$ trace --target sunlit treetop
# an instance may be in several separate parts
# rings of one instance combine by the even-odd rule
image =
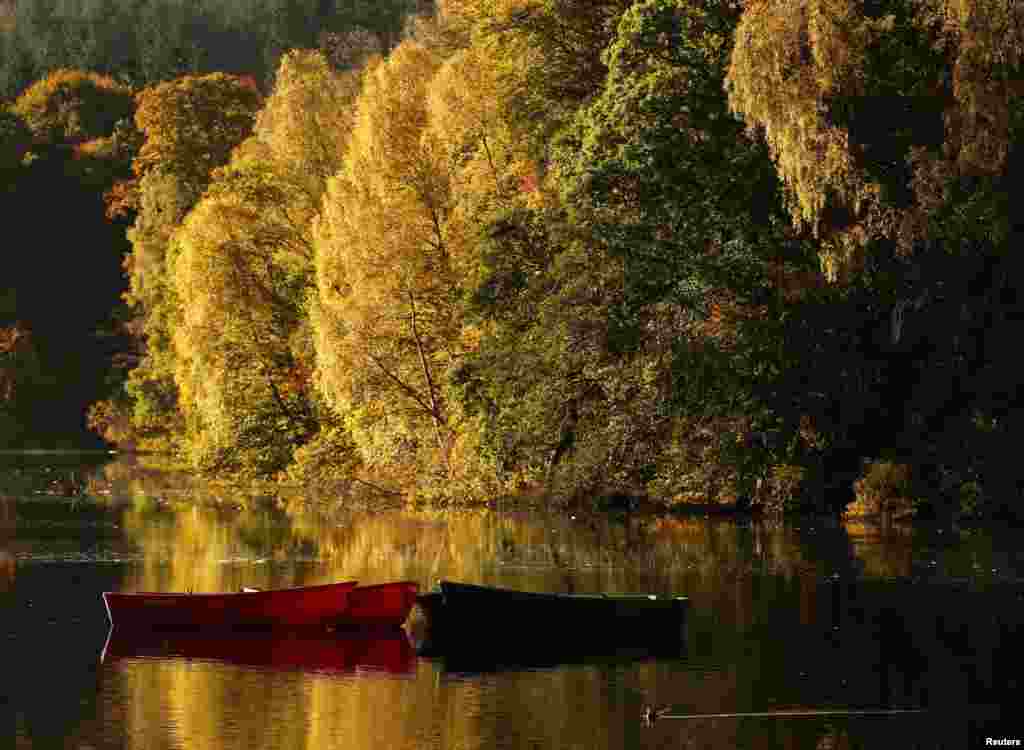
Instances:
[[[136,124],[146,139],[134,164],[136,174],[141,175],[157,168],[175,173],[199,191],[204,185],[212,169],[227,163],[231,150],[251,133],[257,111],[262,103],[262,96],[250,80],[221,73],[202,76],[185,76],[142,91],[137,97]]]
[[[353,71],[339,71],[331,66],[322,52],[311,50],[293,50],[283,56],[276,75],[274,88],[257,117],[254,133],[270,147],[277,159],[290,164],[307,176],[310,189],[319,195],[326,181],[340,166],[345,142],[352,125],[353,103],[358,92],[359,76]]]
[[[732,107],[753,125],[763,129],[784,181],[792,191],[794,220],[816,225],[831,192],[856,202],[870,189],[856,175],[849,151],[849,136],[845,129],[828,122],[826,98],[841,91],[856,94],[863,92],[863,79],[859,74],[869,37],[884,30],[891,20],[865,18],[849,0],[800,0],[793,2],[762,0],[749,3],[739,24],[727,83]]]
[[[577,107],[598,93],[608,72],[601,56],[614,37],[619,18],[633,4],[632,0],[447,0],[445,12],[468,30],[476,45],[489,54],[494,62],[494,73],[501,86],[504,113],[511,123],[526,132],[534,131],[539,144],[545,142],[552,133],[571,118]]]
[[[795,224],[809,226],[829,237],[837,256],[831,259],[833,275],[873,235],[895,236],[900,230],[901,218],[884,206],[885,176],[871,165],[871,148],[888,137],[890,150],[883,159],[913,166],[915,191],[927,187],[926,172],[996,175],[1003,168],[1011,141],[1011,116],[1023,82],[1019,62],[1024,43],[1024,5],[986,0],[888,0],[867,5],[853,0],[753,0],[747,4],[737,32],[727,83],[731,106],[754,128],[763,131],[790,195],[790,208]],[[893,133],[902,132],[898,155],[891,152]],[[932,120],[943,135],[936,139],[928,132]]]
[[[79,70],[59,69],[33,84],[15,102],[12,110],[23,118],[37,144],[78,143],[111,135],[117,122],[123,118],[130,117],[134,106],[132,89],[109,77]]]

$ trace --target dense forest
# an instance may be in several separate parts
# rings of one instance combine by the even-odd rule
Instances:
[[[1,82],[9,99],[0,118],[0,150],[9,255],[0,306],[0,441],[13,447],[39,443],[29,430],[82,418],[112,443],[173,450],[206,475],[297,483],[359,481],[421,499],[446,502],[540,488],[559,500],[614,492],[672,502],[698,500],[789,510],[898,510],[979,517],[1019,517],[1024,468],[1013,453],[1024,426],[1015,345],[1024,335],[1023,260],[1012,250],[1023,228],[1012,212],[1024,114],[1024,7],[988,0],[445,0],[436,3],[257,3],[233,6],[99,0],[94,4],[18,3],[0,6]],[[38,253],[10,243],[29,236]]]
[[[271,82],[281,54],[293,48],[321,48],[328,54],[339,51],[339,41],[356,30],[373,36],[382,51],[397,43],[406,17],[420,8],[415,0],[0,0],[0,97],[11,99],[33,82],[60,68],[85,70],[106,75],[138,89],[182,75],[221,72],[254,76],[262,85]]]

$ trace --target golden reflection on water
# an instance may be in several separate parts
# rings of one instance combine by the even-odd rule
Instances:
[[[853,545],[856,556],[864,565],[864,574],[870,577],[890,578],[911,576],[913,569],[913,562],[917,553],[912,528],[908,526],[892,525],[887,526],[851,519],[844,524]]]
[[[411,578],[425,586],[440,577],[558,591],[575,586],[607,591],[634,589],[639,571],[677,568],[695,560],[694,549],[676,536],[696,531],[684,525],[667,533],[658,524],[588,525],[570,518],[516,516],[485,511],[437,515],[398,511],[354,516],[288,513],[274,508],[230,510],[198,506],[160,507],[140,502],[125,510],[121,526],[142,556],[121,587],[126,590],[231,591],[246,585],[271,587],[356,579],[370,583]],[[623,696],[608,692],[607,671],[597,666],[522,672],[494,680],[461,679],[438,662],[419,659],[413,674],[406,677],[365,671],[339,675],[297,671],[280,672],[171,657],[164,659],[126,660],[106,667],[117,675],[129,747],[281,748],[482,748],[502,744],[512,735],[546,747],[560,747],[584,737],[587,748],[621,746],[620,712],[614,706]],[[637,676],[655,683],[658,670],[654,664],[637,664]],[[288,564],[298,558],[309,564]]]
[[[525,671],[503,674],[501,679],[470,679],[442,674],[437,664],[421,658],[414,674],[404,677],[366,673],[347,675],[267,672],[211,663],[179,661],[126,662],[117,667],[120,686],[117,702],[127,714],[119,717],[130,748],[207,748],[211,750],[258,748],[325,750],[388,748],[479,748],[519,746],[608,748],[622,747],[623,721],[617,705],[623,700],[622,690],[609,693],[607,675],[601,669],[586,667],[561,671]]]
[[[644,591],[660,594],[699,594],[711,598],[741,626],[752,623],[753,574],[773,574],[758,577],[757,598],[771,597],[786,580],[801,578],[801,622],[812,619],[817,586],[814,581],[837,573],[906,576],[911,568],[902,544],[858,543],[840,526],[810,534],[765,523],[743,527],[700,519],[638,518],[611,524],[606,519],[484,510],[437,514],[399,510],[374,513],[318,512],[270,503],[238,507],[158,502],[139,500],[125,510],[120,523],[130,543],[139,550],[142,564],[129,568],[123,590],[176,591],[233,591],[245,586],[268,588],[355,579],[367,584],[396,580],[416,580],[426,589],[440,577],[547,591]]]
[[[0,637],[12,637],[24,685],[40,687],[12,694],[16,747],[231,748],[408,748],[881,747],[918,743],[921,728],[889,722],[661,722],[644,732],[639,721],[642,704],[669,704],[680,713],[704,714],[790,706],[915,704],[922,684],[944,695],[945,705],[964,705],[982,685],[1009,685],[1015,619],[977,618],[987,605],[936,580],[936,586],[902,585],[927,573],[946,578],[1014,569],[1016,547],[988,535],[880,527],[856,521],[843,524],[642,517],[628,519],[485,510],[443,513],[371,508],[366,499],[344,511],[348,497],[283,497],[177,483],[163,474],[110,463],[90,485],[88,498],[0,493],[0,599],[19,608],[6,613]],[[104,628],[100,590],[231,591],[246,586],[269,588],[353,579],[369,583],[409,578],[429,587],[438,577],[547,591],[620,591],[691,595],[694,604],[685,659],[599,662],[465,674],[451,661],[415,657],[399,674],[353,665],[331,671],[306,661],[283,668],[260,661],[210,656],[168,656],[174,650],[95,663],[103,638],[84,635],[94,619]],[[1003,601],[987,608],[1004,616]]]
[[[484,510],[434,514],[394,509],[380,512],[325,511],[269,500],[228,503],[160,500],[140,492],[121,515],[120,525],[141,562],[126,569],[123,590],[230,591],[246,586],[269,588],[356,579],[366,583],[413,579],[426,588],[439,577],[545,591],[642,591],[690,595],[700,606],[699,617],[713,617],[704,632],[749,634],[786,603],[789,627],[813,630],[835,614],[828,579],[838,571],[845,577],[906,575],[909,567],[902,540],[866,539],[872,530],[838,526],[807,527],[645,517],[612,523],[606,519]],[[280,671],[181,658],[129,660],[104,667],[112,674],[111,720],[123,726],[128,748],[340,748],[635,747],[639,729],[638,701],[684,694],[693,713],[717,713],[725,707],[760,707],[773,689],[755,680],[763,668],[778,681],[793,671],[768,643],[743,637],[735,641],[728,668],[712,662],[707,641],[691,642],[688,671],[664,662],[637,662],[621,668],[592,664],[468,677],[447,671],[444,662],[418,658],[411,674],[399,675],[363,670],[326,674],[313,670]],[[708,745],[738,746],[748,742],[750,728],[729,721],[689,726],[690,738]],[[824,726],[820,747],[845,747],[849,738]],[[656,727],[644,738],[678,739],[679,727]],[[806,747],[807,735],[781,733],[781,746]],[[866,639],[856,647],[866,652],[875,647]]]

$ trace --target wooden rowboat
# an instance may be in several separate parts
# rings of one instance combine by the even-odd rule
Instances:
[[[101,663],[112,664],[125,660],[189,661],[212,662],[279,671],[296,671],[330,673],[347,673],[369,671],[396,674],[409,674],[414,670],[416,661],[415,652],[404,630],[398,629],[363,631],[353,630],[336,633],[323,633],[263,631],[130,630],[112,628],[101,656]]]
[[[235,593],[103,593],[103,598],[111,624],[119,629],[174,628],[289,628],[302,627],[381,628],[401,626],[414,605],[418,586],[411,581],[357,588],[356,581],[332,584],[263,591],[250,589]]]
[[[367,586],[358,586],[348,592],[346,608],[336,623],[336,627],[351,628],[398,628],[405,622],[416,603],[419,587],[416,582],[405,581]]]
[[[479,644],[483,647],[498,640],[504,644],[540,644],[560,650],[566,647],[589,650],[632,645],[654,646],[677,645],[685,641],[685,624],[689,601],[686,597],[625,594],[565,594],[529,592],[452,582],[441,581],[437,590],[418,597],[417,602],[424,614],[429,642],[448,653],[453,649],[468,650]]]
[[[111,624],[119,628],[144,628],[157,627],[182,628],[304,626],[326,626],[335,624],[347,608],[349,593],[357,586],[356,581],[333,584],[266,591],[248,590],[235,593],[126,593],[104,592],[103,597]]]

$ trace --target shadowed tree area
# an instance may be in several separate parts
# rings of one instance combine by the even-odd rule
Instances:
[[[1019,261],[1012,250],[1021,228],[1010,207],[1020,179],[1022,15],[1019,6],[986,2],[884,2],[863,6],[838,0],[806,3],[796,11],[787,3],[767,2],[750,5],[742,18],[729,76],[730,102],[765,136],[787,189],[794,222],[814,228],[823,269],[843,303],[830,305],[827,332],[840,332],[847,345],[830,351],[815,404],[807,398],[813,360],[803,359],[785,391],[853,467],[859,457],[883,458],[910,466],[918,491],[935,491],[974,506],[981,486],[987,488],[990,512],[1009,512],[1024,479],[1009,450],[1020,432],[1020,381],[1008,342],[1019,336],[1022,317]],[[821,337],[820,320],[800,323],[792,336],[800,343]]]
[[[108,392],[111,357],[130,346],[115,302],[126,286],[120,262],[128,247],[124,234],[125,224],[105,220],[103,192],[130,172],[130,155],[114,132],[117,119],[132,110],[132,92],[110,79],[73,71],[59,71],[33,85],[3,115],[4,152],[18,154],[18,158],[5,159],[3,212],[8,234],[5,244],[4,302],[0,308],[0,330],[5,331],[3,378],[16,385],[1,393],[8,429],[0,429],[0,442],[6,447],[67,447],[96,444],[96,436],[86,431],[85,408]]]

